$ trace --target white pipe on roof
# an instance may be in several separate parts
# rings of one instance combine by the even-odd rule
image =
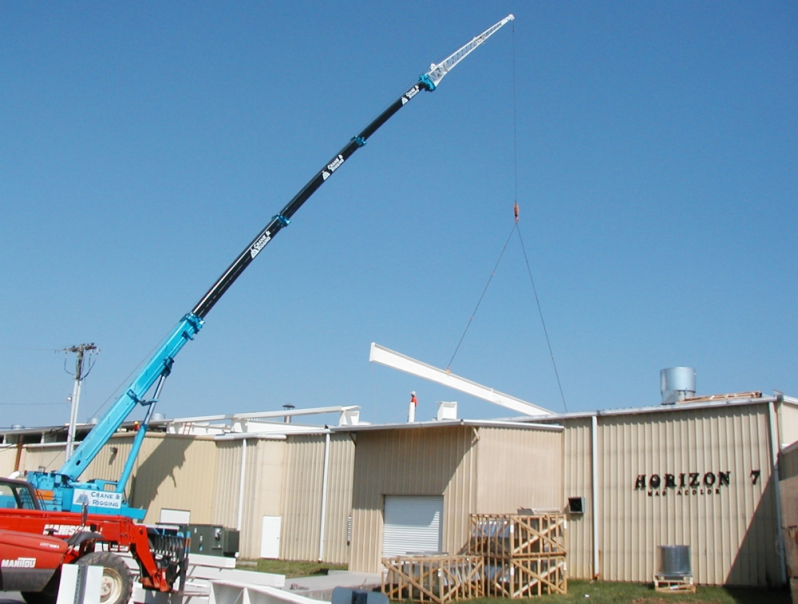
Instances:
[[[781,562],[780,566],[782,583],[787,583],[785,550],[782,527],[782,514],[780,490],[779,463],[779,458],[780,442],[778,433],[777,414],[775,406],[776,402],[769,402],[769,422],[771,453],[772,473],[771,481],[773,480],[776,517],[776,521],[777,533],[776,537],[779,557]]]
[[[369,361],[382,364],[449,387],[523,414],[533,416],[548,415],[553,413],[552,411],[503,393],[419,361],[376,344],[371,343]]]
[[[242,442],[241,464],[240,475],[239,496],[237,518],[237,529],[240,533],[242,529],[242,521],[245,487],[246,464],[247,450],[247,439],[243,437]]]
[[[321,513],[319,547],[318,560],[323,562],[324,558],[325,530],[325,526],[327,502],[327,492],[328,478],[329,462],[330,440],[330,432],[325,433],[325,443],[322,490]]]
[[[594,579],[599,578],[599,554],[598,531],[598,514],[599,510],[598,495],[598,476],[597,463],[598,447],[597,440],[598,434],[597,417],[595,414],[591,419],[591,491],[592,509],[593,563],[593,575]]]

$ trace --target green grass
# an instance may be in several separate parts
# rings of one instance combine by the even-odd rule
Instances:
[[[236,564],[242,569],[247,570],[285,575],[288,578],[296,578],[328,574],[328,570],[346,570],[348,566],[320,562],[306,561],[266,560],[260,559],[249,561],[240,561]]]
[[[755,589],[713,587],[698,587],[697,593],[660,593],[655,591],[653,585],[629,583],[595,582],[568,580],[568,595],[547,595],[532,599],[543,604],[579,603],[584,604],[675,604],[692,603],[715,604],[791,604],[791,598],[788,591],[771,591]],[[508,604],[511,600],[486,598],[477,600],[471,600],[469,604]]]
[[[715,604],[791,604],[791,597],[789,591],[771,591],[756,589],[712,587],[698,587],[697,593],[657,593],[652,584],[621,583],[590,581],[568,580],[568,595],[549,595],[523,600],[528,604],[562,604],[566,603],[595,604],[685,604],[692,603]],[[348,566],[310,561],[306,562],[277,560],[243,560],[238,563],[239,568],[284,575],[288,578],[297,578],[318,575],[326,575],[331,570],[346,570]],[[496,598],[473,599],[468,604],[511,604],[513,600]]]

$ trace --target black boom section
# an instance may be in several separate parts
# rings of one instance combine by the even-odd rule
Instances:
[[[299,209],[334,172],[361,147],[365,144],[366,140],[373,134],[425,86],[417,84],[389,106],[358,135],[354,138],[308,182],[250,243],[201,299],[191,312],[203,320],[215,304],[258,254],[277,234],[283,227],[287,226],[291,218]]]

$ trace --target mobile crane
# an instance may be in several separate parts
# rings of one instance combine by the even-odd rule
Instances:
[[[434,91],[444,76],[469,54],[514,17],[508,15],[438,64],[432,64],[428,72],[420,76],[416,83],[393,102],[358,134],[349,141],[288,203],[256,236],[193,308],[182,319],[129,385],[61,467],[53,472],[27,472],[27,480],[36,487],[45,509],[78,512],[87,507],[89,513],[121,514],[138,520],[144,519],[145,511],[128,506],[124,496],[124,490],[145,435],[148,423],[165,381],[172,370],[175,357],[185,345],[198,334],[209,311],[262,250],[290,222],[292,217],[317,189],[325,182],[385,123],[421,91]],[[121,475],[117,481],[98,480],[82,483],[77,480],[137,405],[146,407],[145,417],[138,430]],[[152,388],[153,396],[146,398]]]

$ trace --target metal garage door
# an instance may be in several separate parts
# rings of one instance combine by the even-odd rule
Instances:
[[[442,531],[443,497],[417,496],[385,496],[383,540],[383,557],[402,555],[412,552],[440,552],[442,543]]]

